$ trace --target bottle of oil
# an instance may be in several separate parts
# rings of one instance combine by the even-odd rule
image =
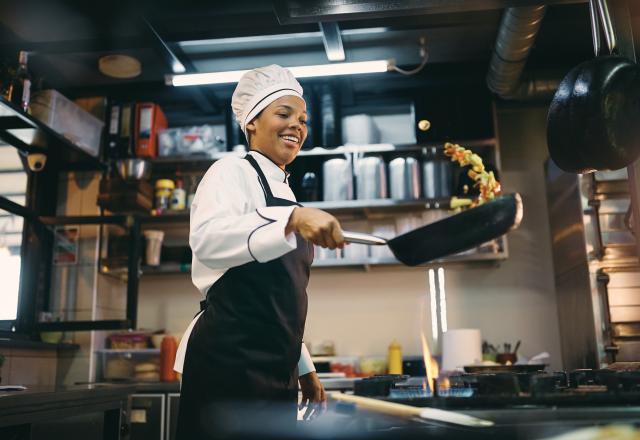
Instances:
[[[26,51],[20,51],[19,56],[19,66],[15,76],[12,80],[9,90],[8,96],[10,101],[24,112],[28,112],[31,92],[31,77],[27,67],[28,55]]]
[[[402,375],[402,348],[400,344],[394,339],[393,342],[389,345],[388,350],[388,373]]]

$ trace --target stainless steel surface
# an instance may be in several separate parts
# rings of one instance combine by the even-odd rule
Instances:
[[[356,187],[357,199],[361,200],[380,199],[387,198],[387,176],[386,165],[382,157],[376,156],[355,158],[356,170]]]
[[[424,161],[422,167],[423,191],[424,197],[429,199],[450,197],[452,192],[452,166],[451,162],[443,158],[437,156],[433,148],[431,152]]]
[[[609,10],[607,0],[596,0],[598,15],[600,18],[603,28],[609,51],[610,54],[616,49],[617,45],[616,37],[614,27]]]
[[[524,7],[513,7],[505,10],[502,19],[494,47],[494,51],[490,63],[486,81],[489,89],[504,98],[508,98],[518,89],[523,70],[530,51],[534,44],[547,6],[541,5]]]
[[[592,36],[594,52],[594,56],[598,56],[600,49],[600,32],[598,24],[598,11],[597,0],[589,0],[589,9],[591,25]]]
[[[320,21],[336,21],[362,19],[383,18],[421,14],[436,14],[494,10],[519,6],[533,6],[543,4],[547,5],[577,3],[583,3],[585,0],[449,0],[445,1],[437,0],[355,1],[328,2],[321,0],[294,1],[288,0],[274,3],[274,8],[280,24],[309,23],[316,23]]]
[[[595,274],[590,274],[587,247],[587,239],[595,235],[589,235],[583,222],[584,216],[581,195],[581,176],[564,172],[549,161],[546,168],[547,189],[555,280],[563,366],[567,369],[588,368],[596,368],[604,355],[602,339],[603,321],[594,299],[599,297],[598,287],[595,281]]]
[[[324,162],[323,167],[323,199],[326,201],[340,201],[353,199],[353,175],[350,160],[341,158],[333,158]]]
[[[356,243],[372,245],[387,245],[387,241],[386,239],[369,234],[350,231],[343,231],[343,236],[346,242],[352,243]]]
[[[390,161],[389,166],[390,194],[392,199],[399,200],[414,200],[420,198],[420,185],[421,187],[419,164],[415,158],[411,157],[405,158],[396,158]]]
[[[125,180],[145,180],[149,178],[151,174],[151,162],[143,159],[124,159],[116,161],[115,165],[119,175]]]

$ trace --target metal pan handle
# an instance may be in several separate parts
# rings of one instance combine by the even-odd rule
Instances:
[[[365,244],[370,245],[386,245],[388,241],[383,238],[368,234],[350,231],[343,231],[343,236],[346,242],[353,243]]]

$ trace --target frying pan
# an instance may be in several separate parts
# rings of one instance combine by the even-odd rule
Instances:
[[[521,196],[516,193],[502,196],[489,202],[403,234],[389,240],[368,234],[346,231],[342,231],[346,242],[373,245],[387,245],[398,260],[406,265],[414,266],[455,253],[469,249],[496,238],[519,226],[523,214]]]
[[[547,139],[550,156],[559,167],[567,172],[582,173],[600,170],[610,170],[622,168],[634,162],[640,155],[640,67],[628,59],[616,55],[616,39],[606,0],[590,0],[590,7],[594,50],[597,57],[573,68],[564,78],[555,94],[549,109],[547,124]],[[598,56],[600,48],[599,16],[602,22],[610,55]]]

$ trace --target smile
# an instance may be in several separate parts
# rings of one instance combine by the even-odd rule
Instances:
[[[286,135],[284,136],[280,136],[283,140],[291,142],[297,144],[299,143],[299,139],[297,137],[293,136]]]

